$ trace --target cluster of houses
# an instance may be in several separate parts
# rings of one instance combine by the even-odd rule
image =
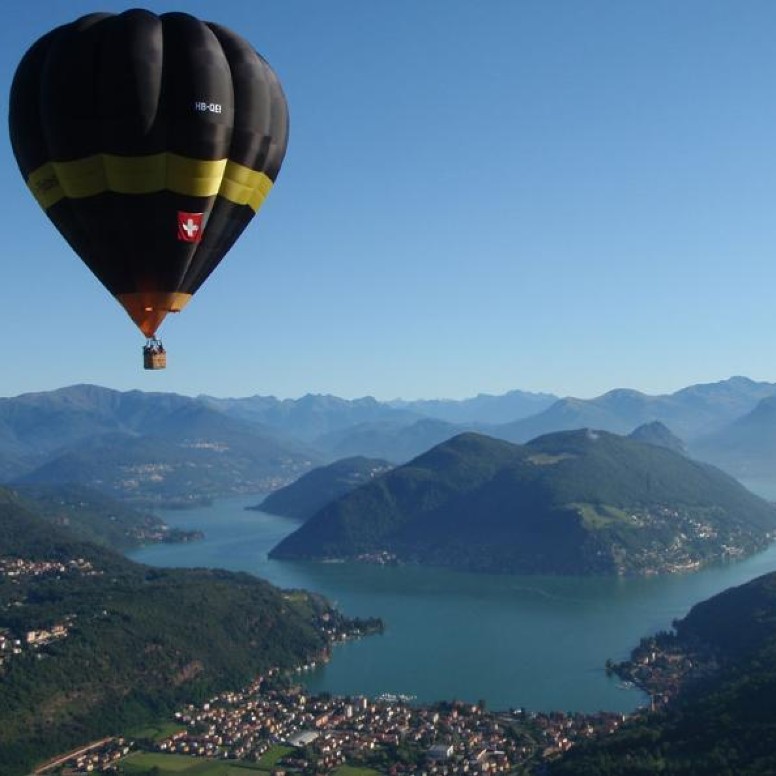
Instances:
[[[674,537],[669,545],[657,547],[646,547],[635,551],[631,550],[626,565],[618,569],[619,573],[628,574],[635,571],[646,576],[662,574],[679,574],[697,570],[713,559],[728,559],[744,557],[758,547],[764,547],[775,538],[772,531],[758,537],[732,524],[724,531],[690,511],[662,506],[627,515],[629,522],[635,527],[642,528],[649,526],[658,531],[663,527],[670,526]],[[709,551],[703,551],[704,544]]]
[[[555,711],[547,713],[530,713],[531,723],[540,734],[537,740],[541,746],[540,759],[544,760],[551,759],[567,751],[582,740],[598,736],[608,735],[616,731],[629,716],[619,712],[569,713]]]
[[[275,744],[284,744],[294,749],[281,763],[289,768],[313,768],[318,772],[327,772],[346,762],[371,762],[376,754],[401,746],[417,755],[427,763],[426,772],[442,772],[439,764],[444,763],[444,773],[495,773],[509,770],[517,759],[528,751],[527,746],[517,741],[513,733],[477,706],[458,705],[437,709],[411,707],[401,700],[387,701],[371,700],[365,697],[347,698],[310,697],[299,687],[286,690],[271,689],[260,680],[242,692],[223,694],[200,707],[190,706],[175,716],[185,728],[159,744],[160,751],[231,759],[258,760]]]
[[[76,573],[90,575],[97,575],[103,572],[95,570],[90,561],[80,558],[63,561],[35,561],[14,557],[2,557],[0,561],[0,578],[13,582],[17,582],[26,577],[59,576]],[[67,637],[74,615],[70,615],[62,621],[45,628],[30,630],[24,633],[13,633],[5,628],[0,628],[0,673],[9,659],[22,654],[29,649],[34,649],[53,641]]]
[[[23,638],[18,638],[5,628],[0,628],[0,672],[8,660],[15,656],[22,655],[27,649],[35,649],[41,646],[66,637],[72,624],[74,616],[73,614],[61,622],[54,624],[49,629],[31,630],[26,632]]]
[[[25,644],[31,647],[38,647],[60,639],[66,638],[75,619],[76,615],[69,615],[61,622],[54,624],[49,629],[31,630],[26,632],[25,637]]]
[[[277,689],[263,677],[241,692],[223,693],[202,706],[191,705],[176,714],[181,730],[158,744],[159,751],[213,758],[258,761],[275,745],[284,745],[290,749],[276,766],[276,771],[297,770],[327,773],[345,763],[370,765],[395,776],[453,776],[457,774],[496,774],[512,771],[516,766],[560,754],[582,738],[614,731],[625,717],[618,713],[580,714],[487,713],[480,705],[457,703],[425,707],[413,706],[395,696],[390,700],[308,696],[302,688]]]
[[[8,629],[0,628],[0,672],[7,661],[13,656],[22,654],[24,650],[22,640],[18,638],[14,638]]]
[[[36,561],[15,557],[1,557],[0,562],[0,576],[11,581],[29,576],[61,575],[71,573],[78,573],[88,575],[97,575],[103,572],[95,570],[91,562],[82,558],[77,558],[66,561]]]
[[[651,696],[653,707],[665,704],[676,696],[687,682],[710,675],[719,670],[720,664],[715,654],[709,649],[700,644],[690,645],[682,642],[672,634],[660,634],[643,639],[640,645],[632,652],[631,659],[611,667],[618,676],[637,685]]]
[[[108,737],[92,743],[77,750],[54,759],[36,769],[35,776],[43,776],[50,773],[58,773],[62,776],[75,776],[83,774],[112,772],[116,770],[117,763],[131,751],[133,743],[121,737]]]

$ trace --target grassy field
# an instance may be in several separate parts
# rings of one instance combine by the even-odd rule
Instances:
[[[179,731],[184,730],[186,726],[180,723],[166,721],[133,730],[126,733],[124,737],[128,739],[150,739],[154,741],[160,741],[170,736]]]
[[[232,761],[218,761],[182,755],[172,754],[137,752],[130,755],[122,761],[125,773],[129,776],[148,772],[155,768],[158,769],[159,776],[259,776],[269,774],[271,770],[283,756],[294,749],[278,745],[271,748],[257,764]],[[379,772],[371,769],[342,765],[334,771],[333,776],[380,776]]]
[[[258,766],[263,769],[270,770],[275,767],[281,758],[293,751],[293,747],[288,746],[274,745],[259,759]]]
[[[606,505],[580,504],[577,503],[568,505],[575,508],[582,518],[584,525],[594,530],[598,530],[614,523],[623,523],[628,524],[632,522],[628,515],[623,511],[612,506]]]
[[[128,776],[147,772],[154,768],[158,769],[159,776],[248,776],[270,772],[257,764],[241,763],[233,761],[218,761],[182,755],[138,752],[130,755],[122,761],[125,772]]]
[[[380,772],[372,769],[364,768],[359,768],[352,766],[342,765],[334,771],[333,776],[380,776]]]

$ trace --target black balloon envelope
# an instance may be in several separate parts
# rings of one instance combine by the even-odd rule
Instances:
[[[244,39],[226,28],[179,12],[159,15],[136,9],[119,14],[94,13],[52,30],[33,45],[19,64],[11,87],[9,117],[11,144],[22,174],[37,201],[73,249],[151,341],[167,312],[179,312],[212,272],[259,209],[277,177],[288,141],[288,109],[281,86],[271,67]]]

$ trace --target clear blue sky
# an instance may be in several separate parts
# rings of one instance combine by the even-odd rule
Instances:
[[[183,314],[168,317],[160,332],[170,353],[167,372],[146,373],[140,367],[141,336],[125,313],[72,253],[25,189],[6,138],[0,145],[3,241],[0,319],[5,333],[0,396],[88,382],[123,390],[134,388],[221,396],[331,394],[346,397],[458,398],[519,388],[588,398],[618,386],[659,393],[740,374],[776,382],[776,4],[770,0],[487,0],[329,0],[185,0],[176,4],[147,2],[153,11],[183,10],[241,32],[269,61],[282,79],[291,110],[291,137],[286,162],[265,207]],[[14,69],[27,47],[50,28],[95,10],[120,11],[132,6],[113,1],[4,0],[0,58],[4,111]]]

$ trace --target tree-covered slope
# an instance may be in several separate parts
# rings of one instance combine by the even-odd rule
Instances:
[[[690,460],[671,450],[604,432],[582,431],[545,435],[525,445],[516,445],[475,434],[462,434],[327,505],[271,552],[274,558],[354,557],[387,550],[402,560],[471,569],[536,573],[652,573],[686,568],[731,553],[746,553],[763,546],[776,524],[776,510],[713,467]]]
[[[122,551],[147,543],[177,541],[186,541],[201,537],[201,533],[169,528],[161,518],[148,512],[139,510],[89,487],[74,484],[50,485],[38,485],[16,486],[13,491],[28,504],[30,511],[55,525],[65,528],[72,537],[102,545]]]
[[[293,518],[304,521],[308,519],[328,503],[392,468],[392,464],[384,460],[356,456],[340,460],[326,466],[319,467],[301,476],[298,480],[270,494],[255,509]]]
[[[737,588],[731,589],[693,608],[689,615],[676,625],[678,639],[692,645],[703,644],[715,651],[721,662],[721,669],[710,677],[688,686],[668,708],[641,718],[611,736],[577,746],[550,770],[552,776],[629,776],[660,774],[670,776],[767,776],[776,772],[776,574],[769,574]]]
[[[250,575],[208,570],[160,570],[141,566],[94,545],[71,539],[66,532],[28,512],[10,492],[0,490],[0,657],[0,759],[7,774],[26,773],[32,764],[50,755],[104,735],[114,734],[172,709],[181,701],[199,699],[221,689],[238,687],[272,666],[289,666],[303,662],[323,648],[326,642],[314,623],[324,604],[304,594],[287,594]]]

